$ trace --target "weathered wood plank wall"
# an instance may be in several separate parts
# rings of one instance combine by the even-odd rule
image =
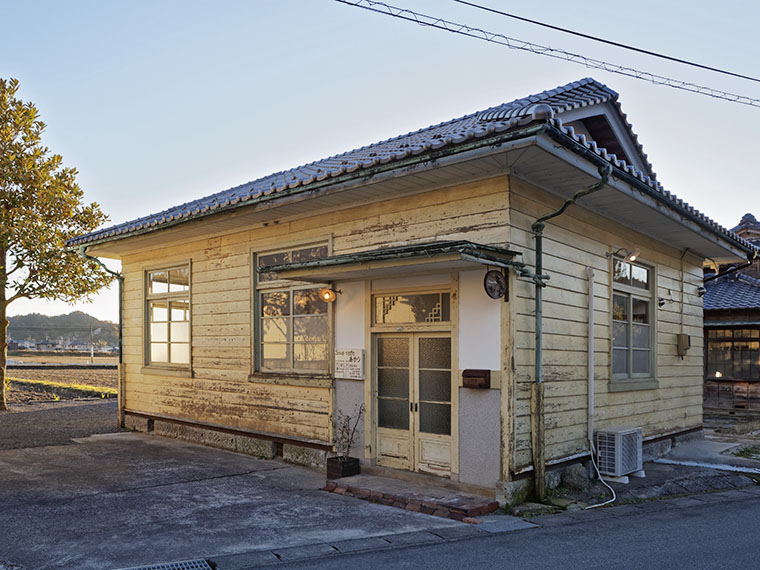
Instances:
[[[308,380],[282,385],[252,375],[252,252],[296,244],[331,240],[334,255],[407,242],[458,239],[467,239],[483,243],[508,243],[506,177],[432,191],[404,198],[362,205],[349,209],[252,228],[223,236],[204,238],[199,224],[199,240],[168,247],[146,249],[128,255],[123,261],[125,280],[125,323],[126,409],[321,441],[329,441],[332,398],[329,387],[311,387]],[[144,272],[148,269],[186,261],[191,261],[192,377],[145,369],[144,342]]]
[[[573,205],[565,214],[548,222],[544,234],[544,269],[552,277],[543,293],[544,361],[547,459],[559,458],[586,450],[588,384],[587,379],[587,359],[588,285],[585,268],[590,266],[595,272],[595,415],[597,429],[619,425],[644,427],[645,437],[701,426],[702,368],[702,304],[695,291],[702,279],[701,260],[692,255],[685,254],[683,312],[681,317],[681,252]],[[611,363],[610,327],[611,262],[604,254],[620,247],[641,247],[641,263],[656,267],[656,288],[652,308],[656,321],[656,377],[660,388],[617,392],[610,391]],[[534,370],[534,292],[532,283],[518,279],[515,286],[514,319],[516,399],[514,468],[519,469],[530,464],[529,402]],[[524,262],[534,265],[534,239],[529,228],[535,219],[559,207],[560,200],[514,177],[510,185],[512,247],[524,252]],[[676,333],[691,334],[692,346],[684,360],[676,355]],[[661,308],[657,307],[657,296],[674,300]]]

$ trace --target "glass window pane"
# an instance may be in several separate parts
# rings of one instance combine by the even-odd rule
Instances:
[[[631,285],[635,287],[647,290],[649,289],[649,269],[636,265],[632,265],[631,272]]]
[[[168,321],[168,303],[164,301],[154,301],[150,303],[150,322],[164,322]]]
[[[451,369],[451,343],[449,338],[419,338],[419,368]]]
[[[260,255],[257,256],[257,267],[276,265],[286,263],[290,260],[289,252],[279,252],[270,254]],[[274,274],[258,271],[258,281],[261,282],[271,281],[277,278]]]
[[[409,394],[409,369],[400,368],[378,368],[377,372],[378,376],[378,395],[381,397],[408,398]]]
[[[168,323],[152,323],[150,326],[150,342],[168,342]]]
[[[374,320],[376,324],[405,323],[444,322],[450,320],[450,293],[433,293],[431,294],[376,296],[374,306]]]
[[[293,328],[294,326],[293,338],[294,342],[328,342],[328,320],[326,315],[319,315],[317,316],[310,316],[295,318],[293,320]]]
[[[650,352],[647,350],[634,350],[632,354],[632,374],[648,374],[649,372]]]
[[[150,294],[158,294],[167,293],[169,289],[168,271],[149,272],[149,290]]]
[[[169,292],[180,292],[189,290],[189,268],[187,267],[169,270]]]
[[[170,347],[171,357],[171,362],[177,364],[189,364],[190,360],[190,351],[188,343],[171,343]]]
[[[328,353],[327,344],[317,343],[296,343],[293,345],[294,367],[298,369],[326,370],[328,366]]]
[[[650,304],[649,301],[635,298],[632,298],[632,322],[637,323],[647,324],[650,322],[649,315],[649,308]]]
[[[150,361],[153,362],[168,362],[168,343],[151,343],[150,346],[151,350]]]
[[[290,315],[290,291],[275,291],[275,292],[261,293],[261,316],[281,316]]]
[[[419,379],[420,401],[451,402],[451,373],[448,371],[419,370]]]
[[[378,350],[377,361],[377,365],[381,367],[391,366],[392,367],[409,367],[409,342],[407,338],[377,338],[377,345]]]
[[[618,259],[614,259],[613,276],[613,280],[618,283],[625,284],[629,285],[631,281],[631,265],[622,261]]]
[[[320,246],[292,250],[292,262],[295,263],[307,261],[327,257],[328,253],[327,245]]]
[[[612,341],[613,347],[626,348],[629,346],[628,339],[628,332],[629,328],[627,323],[623,322],[613,322],[613,326],[612,329],[613,333],[613,337]]]
[[[170,332],[171,336],[170,339],[172,343],[177,342],[183,342],[181,343],[189,342],[190,338],[189,337],[189,322],[178,322],[176,323],[171,323],[170,326],[171,327]]]
[[[405,399],[394,399],[378,398],[378,427],[409,430],[409,402]]]
[[[632,327],[632,346],[635,348],[650,348],[650,327],[647,325],[642,325],[634,324]]]
[[[421,432],[445,435],[450,435],[451,431],[451,408],[450,404],[425,403],[419,403],[419,428]]]
[[[327,303],[318,296],[319,288],[310,289],[293,290],[293,314],[298,315],[327,314]]]
[[[262,346],[262,367],[268,369],[288,369],[292,367],[290,345],[286,344],[264,343]]]
[[[261,322],[262,332],[262,341],[266,343],[286,343],[290,341],[290,331],[289,329],[291,320],[288,318],[262,318]]]
[[[170,320],[174,322],[189,321],[189,301],[170,301]]]
[[[612,354],[613,374],[628,374],[628,350],[615,348]]]
[[[617,295],[613,295],[613,320],[622,321],[628,321],[628,297],[615,294]]]

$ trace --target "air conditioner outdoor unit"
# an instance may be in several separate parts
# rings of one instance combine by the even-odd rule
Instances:
[[[643,436],[641,428],[634,428],[615,427],[597,431],[596,436],[596,446],[598,466],[601,474],[617,477],[621,477],[642,470],[642,446]]]

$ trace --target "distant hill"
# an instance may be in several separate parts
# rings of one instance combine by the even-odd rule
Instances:
[[[93,332],[93,338],[96,344],[103,342],[110,345],[116,345],[118,341],[118,325],[109,321],[102,321],[81,311],[77,311],[65,315],[49,316],[36,313],[8,317],[9,323],[8,336],[15,341],[27,340],[40,341],[46,340],[55,341],[62,339],[66,341],[77,341],[90,342],[91,328]],[[99,332],[95,333],[98,328]]]

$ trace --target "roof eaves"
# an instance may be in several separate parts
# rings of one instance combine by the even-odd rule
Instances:
[[[747,254],[747,258],[751,259],[760,254],[760,249],[748,241],[730,231],[709,218],[678,197],[663,188],[661,184],[650,176],[621,160],[613,154],[609,154],[606,149],[598,147],[595,141],[590,141],[582,134],[576,134],[571,127],[564,127],[559,120],[552,119],[551,126],[546,132],[550,137],[575,152],[589,159],[597,165],[609,162],[617,169],[615,176],[625,180],[659,202],[695,223],[704,230],[717,236],[733,245]]]

